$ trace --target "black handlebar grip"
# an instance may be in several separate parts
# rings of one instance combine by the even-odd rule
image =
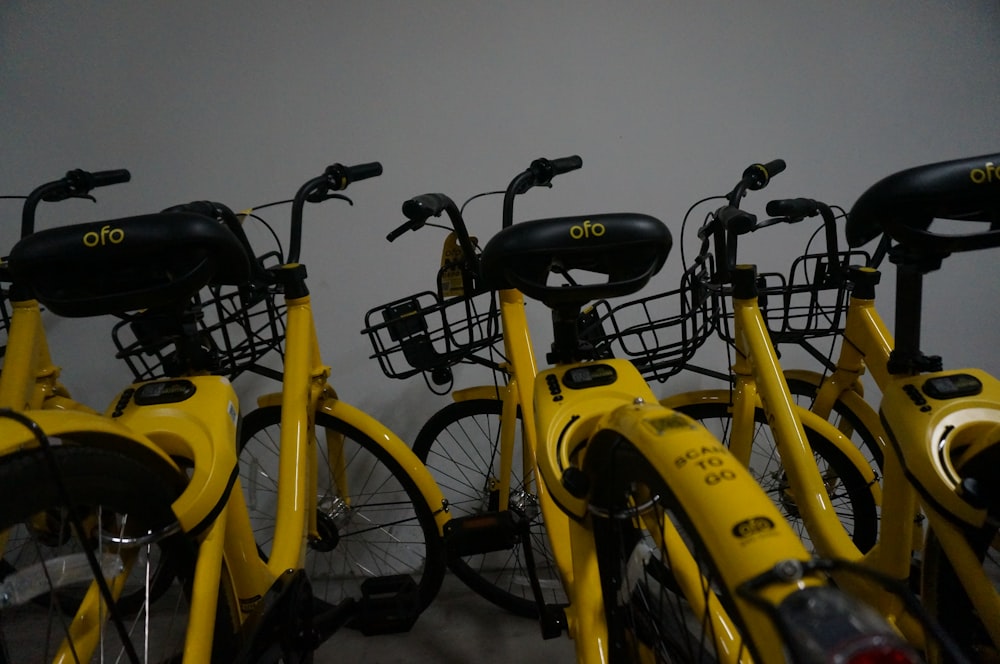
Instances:
[[[567,157],[554,159],[550,161],[554,175],[558,175],[582,168],[582,158],[576,155]]]
[[[450,206],[454,206],[453,201],[446,195],[439,193],[430,193],[414,197],[404,202],[402,206],[402,213],[407,217],[408,221],[392,231],[385,237],[390,243],[407,231],[420,229],[430,216],[439,216]]]
[[[91,181],[94,188],[129,182],[131,178],[130,172],[126,169],[116,169],[91,173]]]
[[[747,188],[751,190],[758,190],[767,185],[770,179],[784,171],[786,167],[785,161],[781,159],[776,159],[764,164],[757,163],[747,167],[743,173],[743,179],[747,184]]]
[[[95,188],[126,182],[131,179],[130,172],[124,169],[90,172],[80,169],[76,169],[67,172],[63,179],[40,186],[28,198],[34,197],[47,202],[58,202],[74,197],[85,197]]]
[[[541,158],[534,160],[530,165],[526,173],[530,173],[531,180],[525,183],[526,187],[537,186],[547,186],[555,176],[574,170],[578,169],[582,167],[582,159],[578,156],[571,156],[569,157],[559,158],[552,160]],[[523,190],[516,192],[523,193]]]
[[[328,186],[335,191],[344,190],[350,183],[382,175],[383,169],[380,162],[370,162],[353,166],[345,166],[339,163],[334,164],[328,167],[325,171]]]
[[[439,216],[452,202],[448,196],[440,193],[429,193],[413,197],[402,204],[402,211],[405,217],[413,221],[423,221],[432,216]]]
[[[383,168],[381,162],[370,162],[349,167],[348,170],[350,172],[352,181],[358,181],[380,176],[383,172]]]
[[[792,199],[785,199],[773,200],[767,203],[766,207],[766,211],[769,215],[779,217],[794,217],[801,218],[814,216],[819,213],[819,208],[815,200],[806,198],[794,198]]]
[[[753,231],[756,225],[757,217],[751,213],[730,205],[722,208],[716,213],[719,221],[725,229],[738,235],[742,235]]]

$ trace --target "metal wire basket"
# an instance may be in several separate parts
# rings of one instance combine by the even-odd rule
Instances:
[[[232,379],[247,371],[278,377],[279,373],[262,365],[261,361],[270,352],[282,353],[285,333],[283,301],[279,287],[247,284],[239,287],[207,287],[181,311],[147,310],[124,316],[113,328],[112,337],[118,350],[116,357],[125,360],[136,380],[178,376],[194,372],[204,372],[226,376]]]
[[[494,291],[485,290],[446,298],[434,292],[426,291],[398,299],[370,310],[365,317],[365,329],[361,332],[368,335],[374,351],[370,357],[377,360],[384,374],[391,378],[404,379],[419,373],[446,369],[460,363],[477,363],[492,366],[493,360],[489,359],[489,349],[502,340],[502,331]]]
[[[591,343],[599,357],[619,356],[631,360],[646,378],[664,381],[684,368],[703,344],[714,332],[717,319],[717,298],[706,285],[711,274],[711,256],[706,255],[683,273],[680,288],[612,307],[605,301],[599,301],[580,318],[580,338]]]
[[[842,251],[831,257],[829,253],[806,254],[795,259],[787,274],[773,272],[759,274],[757,279],[760,307],[773,344],[800,343],[813,339],[838,335],[843,332],[845,316],[850,295],[849,266],[853,264],[869,265],[870,256],[864,251]],[[728,342],[733,343],[730,324],[719,325],[720,336]],[[729,315],[728,307],[723,306]]]

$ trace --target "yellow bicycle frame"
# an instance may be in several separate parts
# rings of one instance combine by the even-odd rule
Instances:
[[[53,363],[44,331],[39,304],[36,300],[12,301],[11,319],[7,345],[10,351],[5,354],[3,369],[0,373],[0,408],[7,408],[17,411],[42,409],[73,409],[91,413],[96,411],[71,399],[67,390],[59,381],[60,369]]]

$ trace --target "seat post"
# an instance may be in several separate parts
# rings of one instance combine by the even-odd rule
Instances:
[[[564,304],[552,307],[553,335],[552,349],[546,358],[549,364],[557,364],[568,363],[588,359],[582,349],[579,334],[579,326],[578,322],[581,306],[577,304]]]
[[[888,372],[893,375],[913,375],[923,372],[942,370],[942,361],[940,356],[926,356],[921,351],[922,288],[924,275],[940,268],[944,255],[929,255],[897,245],[889,251],[890,261],[897,266],[895,316],[895,346],[890,355],[888,362]]]

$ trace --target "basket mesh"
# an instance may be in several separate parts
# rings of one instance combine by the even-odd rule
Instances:
[[[715,330],[716,312],[716,299],[705,286],[710,273],[711,259],[706,255],[706,260],[695,264],[682,275],[680,288],[612,307],[604,300],[598,302],[581,319],[581,338],[592,343],[600,357],[616,355],[629,359],[647,379],[665,380],[683,369],[698,349]]]
[[[370,310],[365,317],[365,329],[361,332],[368,335],[374,351],[370,358],[376,359],[385,374],[391,378],[403,379],[419,373],[450,367],[462,362],[469,362],[503,339],[494,293],[488,290],[472,294],[445,298],[434,292],[427,291],[401,298]]]
[[[712,283],[712,257],[706,254],[682,275],[680,288],[612,307],[605,301],[600,301],[581,318],[581,337],[591,342],[600,356],[617,355],[631,360],[647,379],[665,380],[688,366],[696,352],[714,332],[729,344],[734,343],[728,299],[731,288]],[[833,262],[828,254],[809,254],[796,258],[787,275],[780,273],[763,273],[758,276],[759,301],[762,313],[773,343],[803,343],[811,339],[842,334],[850,290],[847,267],[852,264],[867,265],[870,261],[868,254],[860,251],[839,252]]]
[[[853,263],[866,265],[869,261],[869,255],[862,251],[845,251],[839,253],[835,263],[827,253],[806,254],[795,259],[787,275],[780,273],[762,273],[758,275],[759,304],[773,344],[798,343],[812,339],[842,334],[850,292],[847,267]],[[731,325],[719,325],[720,336],[732,344]]]
[[[118,350],[116,357],[124,359],[137,381],[203,371],[233,378],[247,370],[269,375],[276,373],[261,366],[261,361],[271,350],[282,354],[285,330],[281,294],[276,287],[244,285],[240,287],[208,287],[182,311],[148,310],[124,316],[114,327],[112,337]]]

